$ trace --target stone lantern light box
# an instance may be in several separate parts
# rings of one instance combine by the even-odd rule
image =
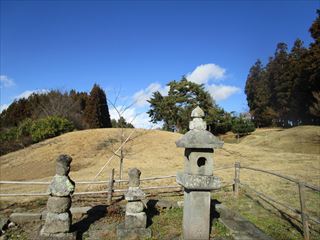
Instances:
[[[192,111],[191,116],[193,120],[189,124],[190,130],[180,139],[176,143],[177,147],[185,148],[184,157],[184,173],[177,173],[183,178],[183,174],[203,176],[213,176],[213,153],[215,148],[222,148],[223,142],[221,141],[211,133],[206,130],[206,123],[203,119],[204,117],[204,113],[202,109],[198,106]],[[180,182],[178,177],[178,182]]]

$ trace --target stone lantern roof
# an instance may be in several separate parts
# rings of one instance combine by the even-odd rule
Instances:
[[[189,126],[190,131],[187,132],[183,137],[176,141],[176,145],[177,147],[186,148],[210,148],[212,149],[221,148],[223,144],[223,141],[221,141],[215,136],[210,132],[206,130],[206,123],[203,119],[204,117],[204,113],[202,109],[198,106],[192,111],[191,115],[192,121],[190,121]]]

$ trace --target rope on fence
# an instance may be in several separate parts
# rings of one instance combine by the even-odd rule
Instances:
[[[177,176],[175,175],[171,175],[169,176],[163,176],[155,177],[141,178],[140,181],[157,180],[160,179],[172,178],[174,178]]]
[[[50,194],[46,193],[0,193],[0,196],[4,197],[17,196],[47,196]]]
[[[267,173],[273,175],[290,181],[299,184],[300,182],[300,181],[294,178],[280,174],[274,172],[261,169],[254,168],[246,166],[242,166],[241,164],[240,168],[256,171]],[[307,183],[303,183],[304,186],[316,191],[320,192],[320,187],[312,185],[312,184]]]
[[[229,169],[233,169],[235,167],[232,166],[230,167],[223,167],[214,169],[214,172],[217,171]]]
[[[13,184],[28,185],[47,185],[51,183],[49,182],[44,182],[28,181],[0,181],[0,184]]]
[[[7,193],[0,193],[0,196],[6,197],[13,196],[47,196],[50,194],[46,193],[13,193],[15,194]],[[100,194],[108,194],[109,190],[104,190],[102,191],[94,191],[80,192],[76,192],[72,195],[81,195]],[[159,189],[179,188],[181,188],[182,187],[178,185],[174,186],[161,186],[147,187],[141,188],[142,190]],[[113,192],[124,192],[128,191],[128,189],[114,189]]]
[[[9,184],[26,185],[49,185],[50,183],[51,182],[39,181],[8,181],[4,180],[6,181],[0,181],[0,184]],[[83,180],[85,181],[75,181],[76,184],[109,184],[110,182],[109,180],[101,181],[87,181]],[[153,177],[143,178],[139,181],[157,180],[160,179],[173,178],[177,176],[175,175],[172,175],[168,176],[163,176]],[[128,183],[128,180],[114,180],[115,183],[123,182],[124,183]]]

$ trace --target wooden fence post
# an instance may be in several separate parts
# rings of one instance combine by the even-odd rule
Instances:
[[[240,176],[240,162],[235,162],[235,171],[234,186],[234,196],[237,197],[238,197],[239,193]]]
[[[112,198],[114,183],[114,170],[115,172],[114,167],[111,171],[110,178],[109,177],[108,193],[108,201],[107,201],[109,205],[112,203]]]
[[[303,226],[303,230],[304,240],[309,240],[310,236],[309,235],[309,231],[308,216],[306,211],[305,196],[305,186],[303,182],[299,182],[298,184],[299,190],[300,205],[301,209],[301,217]]]

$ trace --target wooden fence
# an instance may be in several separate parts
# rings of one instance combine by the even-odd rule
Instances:
[[[303,231],[303,235],[305,240],[309,240],[310,238],[309,220],[317,224],[320,224],[320,220],[307,214],[306,204],[305,189],[308,188],[316,192],[320,192],[320,187],[309,184],[291,177],[282,175],[274,172],[256,168],[245,166],[241,166],[239,162],[236,162],[234,166],[235,170],[234,187],[234,193],[237,198],[239,191],[239,186],[243,186],[251,190],[261,197],[267,200],[277,204],[287,209],[288,209],[296,214],[300,215],[302,224]],[[262,172],[268,174],[279,177],[297,184],[299,196],[300,204],[300,209],[296,209],[284,203],[278,201],[252,188],[247,184],[240,181],[240,169]],[[293,216],[287,215],[291,217]]]
[[[240,186],[246,187],[254,192],[265,200],[275,203],[299,215],[300,215],[303,229],[304,240],[309,240],[310,238],[309,220],[317,224],[320,224],[320,220],[308,215],[306,209],[305,188],[307,188],[320,193],[320,187],[309,184],[299,180],[270,171],[246,166],[241,166],[239,162],[235,162],[234,167],[225,167],[214,169],[215,172],[221,170],[234,169],[234,181],[231,183],[226,183],[220,187],[220,189],[233,185],[234,196],[237,197],[239,194]],[[240,181],[240,169],[262,172],[264,173],[273,175],[292,182],[296,183],[298,187],[299,198],[300,202],[300,209],[296,209],[284,203],[278,201],[254,189],[244,182]],[[113,194],[117,192],[126,192],[128,189],[115,189],[115,183],[128,183],[128,180],[120,180],[114,179],[114,169],[111,170],[109,180],[103,181],[75,181],[76,185],[80,184],[95,185],[103,184],[106,185],[106,190],[97,191],[76,192],[72,195],[106,194],[107,196],[108,203],[112,202]],[[49,185],[51,182],[35,181],[0,181],[0,184],[31,185]],[[47,196],[49,193],[0,193],[0,197],[25,196]],[[142,187],[141,189],[146,190],[173,189],[182,190],[181,186],[177,184],[174,185]],[[174,178],[177,176],[175,175],[171,175],[167,176],[161,176],[144,178],[140,179],[140,182]]]
[[[114,169],[112,169],[109,180],[101,181],[75,181],[75,185],[83,185],[81,184],[90,185],[106,185],[106,190],[96,191],[75,192],[73,195],[79,195],[102,194],[107,194],[108,200],[110,203],[112,200],[113,193],[118,192],[125,192],[129,189],[115,189],[115,183],[124,183],[124,184],[128,183],[128,180],[120,180],[114,179]],[[0,181],[0,184],[26,185],[49,185],[51,182],[39,181]],[[47,196],[50,194],[43,192],[32,192],[30,193],[0,193],[0,197],[25,196]],[[177,188],[181,189],[180,185],[176,184],[177,185],[162,186],[158,186],[144,187],[140,188],[144,190],[157,189],[166,189]],[[171,178],[175,178],[175,175],[171,175],[167,176],[161,176],[144,178],[140,179],[141,182],[148,181],[158,180]]]

